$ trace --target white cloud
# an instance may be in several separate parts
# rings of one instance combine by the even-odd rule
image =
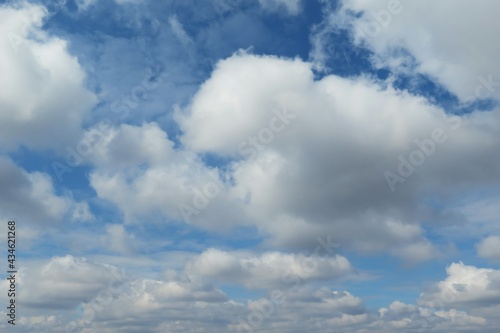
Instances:
[[[0,175],[0,182],[2,189],[0,196],[0,216],[5,219],[18,219],[24,223],[35,225],[52,225],[60,223],[66,219],[72,221],[85,220],[91,218],[86,202],[75,202],[72,198],[56,195],[51,179],[47,174],[40,172],[28,172],[14,164],[10,159],[0,156],[0,168],[3,171]]]
[[[496,261],[500,261],[500,236],[489,236],[481,241],[477,246],[477,253],[479,257],[488,259]]]
[[[500,29],[500,25],[494,14],[500,10],[500,3],[490,0],[473,3],[465,0],[457,1],[449,0],[436,2],[397,0],[384,2],[355,0],[342,2],[341,10],[330,18],[330,26],[340,22],[352,27],[353,35],[358,43],[363,43],[376,53],[379,62],[391,62],[394,57],[399,57],[398,48],[407,49],[416,60],[416,70],[436,79],[463,100],[479,97],[487,97],[500,98],[500,72],[497,65],[497,60],[500,55],[500,48],[497,43],[492,42],[496,37],[496,32]],[[361,12],[360,17],[355,17],[348,11]],[[483,84],[489,80],[491,84]],[[397,71],[398,67],[392,68]]]
[[[410,244],[410,245],[399,248],[394,249],[392,253],[394,256],[402,258],[405,262],[415,264],[437,258],[441,256],[441,253],[428,241],[422,241],[424,242]]]
[[[102,237],[102,243],[104,248],[108,248],[112,251],[117,253],[126,254],[130,255],[137,251],[137,246],[138,242],[133,234],[128,233],[124,226],[115,224],[113,225],[107,225],[105,229],[106,231],[106,235]]]
[[[366,310],[361,299],[346,291],[335,291],[327,288],[313,289],[305,286],[293,291],[276,290],[265,297],[251,300],[244,304],[222,298],[209,300],[204,300],[198,296],[195,302],[187,302],[180,296],[186,289],[191,294],[195,294],[199,287],[196,282],[177,282],[180,276],[163,281],[149,280],[133,282],[127,291],[94,315],[88,315],[92,310],[91,306],[85,306],[85,317],[95,318],[88,326],[88,332],[131,332],[131,327],[146,332],[164,331],[175,332],[201,331],[208,332],[248,332],[263,330],[274,333],[294,333],[317,330],[325,330],[346,333],[354,333],[370,332],[377,333],[410,330],[441,333],[460,330],[495,332],[495,324],[481,316],[454,309],[446,310],[438,310],[395,301],[387,308],[381,308],[378,315]],[[120,318],[128,318],[126,327]],[[192,311],[180,311],[179,307],[190,309]],[[162,298],[165,293],[169,296]]]
[[[303,288],[293,292],[256,299],[244,304],[229,300],[219,291],[195,281],[190,281],[179,275],[173,275],[163,280],[138,280],[130,283],[129,288],[99,311],[94,311],[91,305],[84,306],[85,314],[79,322],[90,332],[130,332],[139,329],[144,332],[164,331],[177,332],[199,331],[208,332],[245,332],[264,328],[271,332],[280,332],[293,333],[306,331],[319,326],[331,329],[344,327],[346,333],[352,325],[365,322],[368,317],[360,299],[345,291],[334,291],[324,288],[318,290]],[[122,318],[127,318],[127,325],[123,324]],[[85,325],[86,318],[92,319]]]
[[[419,222],[431,219],[441,223],[458,223],[445,214],[422,203],[428,193],[433,193],[445,203],[460,192],[498,182],[500,161],[494,154],[498,145],[499,111],[473,113],[463,118],[448,115],[422,98],[381,86],[365,78],[351,79],[329,76],[314,82],[310,63],[274,57],[264,57],[239,53],[218,63],[211,77],[204,83],[187,108],[177,113],[177,119],[183,131],[181,148],[175,148],[165,132],[153,123],[136,126],[124,125],[106,130],[89,159],[96,167],[91,174],[91,183],[100,197],[114,202],[124,211],[128,222],[140,214],[160,213],[169,221],[184,221],[179,208],[180,202],[196,208],[196,213],[190,216],[196,224],[208,229],[229,228],[238,225],[254,225],[266,239],[266,245],[307,249],[314,248],[316,237],[329,234],[344,247],[366,252],[388,251],[410,262],[430,260],[442,251],[428,241]],[[209,169],[202,161],[199,154],[207,152],[241,160],[225,169]],[[401,178],[390,185],[385,175],[388,171]],[[402,166],[402,159],[415,161],[413,166]],[[211,195],[199,195],[208,189]]]
[[[245,332],[262,329],[272,332],[297,332],[310,331],[315,329],[328,330],[334,330],[340,332],[346,332],[367,322],[368,316],[361,299],[345,291],[333,291],[327,288],[313,289],[305,287],[292,292],[278,291],[266,298],[262,298],[248,302],[248,313],[241,318],[238,326],[234,327],[236,332]]]
[[[27,316],[28,315],[17,318],[15,328],[17,332],[24,333],[38,332],[41,333],[65,333],[63,329],[65,320],[59,316],[51,315],[37,315]],[[0,328],[4,331],[8,331],[8,329],[12,329],[12,326],[5,321],[0,323]],[[0,311],[0,315],[6,318],[6,314],[2,311]]]
[[[126,222],[133,222],[139,216],[150,216],[160,213],[167,219],[198,224],[209,229],[213,229],[243,223],[238,204],[227,207],[228,196],[223,178],[219,170],[206,167],[197,155],[189,151],[173,149],[174,144],[154,122],[137,126],[123,125],[118,128],[111,128],[99,134],[100,138],[88,158],[96,167],[90,177],[91,183],[100,197],[114,202],[124,211]],[[204,219],[199,218],[202,210]],[[90,133],[97,130],[91,128]]]
[[[17,275],[17,287],[22,291],[16,297],[21,307],[36,309],[62,309],[75,308],[82,303],[89,301],[98,294],[98,292],[110,286],[115,287],[123,282],[123,274],[113,267],[108,265],[90,262],[83,258],[76,258],[70,255],[62,257],[55,257],[51,259],[37,262],[32,262],[21,267]],[[4,290],[7,290],[7,280],[4,279],[1,283]]]
[[[157,165],[165,163],[172,159],[175,153],[173,148],[174,143],[168,139],[167,134],[158,127],[157,123],[146,123],[141,126],[122,125],[118,128],[112,128],[101,126],[96,126],[88,130],[83,136],[91,145],[90,153],[88,157],[89,161],[101,168],[106,169],[131,168],[146,163],[149,165]]]
[[[386,87],[382,87],[364,78],[348,79],[330,76],[314,82],[310,64],[296,60],[237,54],[218,64],[211,78],[206,81],[183,114],[178,117],[184,135],[181,139],[189,150],[215,153],[225,156],[239,156],[243,158],[233,176],[235,183],[231,190],[234,196],[247,204],[247,212],[262,233],[272,235],[269,245],[308,245],[311,238],[330,233],[343,245],[369,252],[394,248],[409,257],[417,250],[418,260],[427,260],[437,253],[423,236],[419,221],[428,218],[446,220],[430,207],[422,208],[420,201],[431,191],[446,198],[449,188],[477,187],[496,180],[499,160],[493,157],[493,147],[497,144],[498,112],[476,113],[464,118],[452,117],[423,99]],[[387,171],[398,173],[402,159],[416,155],[423,157],[408,177],[401,178],[393,194],[384,176]],[[269,133],[270,123],[278,109],[291,115],[282,131]],[[435,133],[440,133],[438,142],[433,139]],[[414,250],[401,250],[408,245]]]
[[[489,307],[493,305],[497,305],[500,300],[500,271],[488,268],[480,268],[473,266],[469,266],[461,262],[451,264],[446,270],[448,277],[444,280],[439,282],[432,288],[423,292],[420,296],[419,304],[426,306],[441,308],[461,307],[474,308]]]
[[[247,255],[243,253],[232,253],[216,249],[208,249],[188,263],[186,269],[189,273],[235,284],[241,284],[253,289],[266,289],[283,286],[287,280],[298,279],[302,283],[313,281],[325,281],[345,277],[353,273],[353,268],[346,258],[338,255],[327,257],[299,255],[276,252],[266,252],[259,256]]]
[[[465,312],[454,309],[448,310],[437,310],[433,308],[420,307],[415,305],[407,304],[399,301],[395,301],[387,308],[383,308],[379,309],[379,316],[374,318],[371,326],[374,332],[398,332],[405,331],[428,332],[445,332],[461,330],[474,331],[478,330],[490,332],[491,325],[486,325],[487,321],[485,318],[479,316],[471,315]]]
[[[102,306],[91,301],[83,306],[84,312],[83,317],[75,321],[78,326],[90,332],[130,332],[139,329],[144,332],[151,332],[164,329],[181,332],[181,328],[190,329],[203,327],[208,330],[215,331],[223,319],[228,317],[238,305],[232,301],[228,301],[226,295],[220,290],[200,281],[192,281],[187,276],[171,272],[163,279],[135,279],[129,282],[126,289],[114,295],[111,301]],[[127,323],[123,325],[123,318],[127,318]]]
[[[307,105],[301,93],[307,90],[312,81],[313,75],[308,64],[298,60],[292,61],[284,61],[275,57],[262,58],[243,55],[234,56],[218,63],[210,79],[203,84],[193,100],[187,115],[178,113],[178,121],[184,133],[181,139],[185,146],[191,150],[235,154],[248,136],[264,127],[271,127],[270,121],[276,117],[275,112],[288,114],[282,109],[283,105],[289,106],[288,113],[295,114],[296,110]],[[280,128],[293,118],[274,122],[275,127]],[[265,74],[267,82],[261,82]]]
[[[14,7],[0,6],[0,70],[2,74],[0,78],[0,109],[0,148],[10,150],[22,145],[34,148],[60,148],[72,143],[78,138],[82,121],[88,112],[96,104],[96,97],[84,87],[85,76],[76,58],[68,53],[66,41],[46,34],[42,29],[43,22],[47,12],[43,7],[22,3]]]
[[[282,283],[259,298],[250,297],[246,303],[235,301],[214,285],[207,283],[206,278],[185,272],[168,271],[154,278],[127,277],[114,267],[69,256],[38,262],[31,262],[25,265],[19,275],[19,287],[23,290],[18,303],[24,310],[18,321],[20,332],[33,332],[35,328],[41,332],[63,332],[63,329],[74,328],[90,333],[97,332],[155,332],[165,330],[172,332],[202,331],[210,333],[223,331],[232,332],[245,332],[263,329],[273,333],[297,333],[316,329],[348,333],[372,332],[377,333],[410,330],[441,333],[460,330],[495,332],[497,312],[477,311],[478,307],[499,304],[490,298],[488,302],[481,304],[476,301],[487,295],[486,289],[495,294],[497,271],[467,267],[462,264],[452,264],[447,271],[452,277],[444,281],[457,290],[468,290],[469,297],[474,297],[476,306],[464,311],[453,308],[460,303],[447,302],[446,306],[432,302],[427,305],[424,295],[418,305],[406,304],[396,300],[386,308],[379,309],[378,314],[366,309],[361,298],[346,291],[316,288],[290,280]],[[258,282],[266,284],[272,279],[272,275],[289,264],[292,271],[297,264],[298,255],[291,260],[288,255],[264,254],[259,257],[241,256],[219,251],[210,250],[199,256],[191,259],[187,267],[188,272],[195,265],[208,274],[214,273],[217,277],[215,283],[227,284],[224,274],[235,277],[234,268],[238,266]],[[7,280],[1,280],[0,287],[6,288]],[[209,255],[211,260],[207,261],[203,257]],[[437,286],[444,287],[441,281]],[[474,284],[476,289],[469,289]]]

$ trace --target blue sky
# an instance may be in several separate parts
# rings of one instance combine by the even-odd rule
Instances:
[[[440,1],[214,0],[207,1],[97,0],[0,1],[0,216],[3,221],[16,220],[18,233],[18,316],[15,328],[8,324],[4,310],[0,327],[5,332],[372,332],[498,332],[500,304],[499,150],[500,110],[500,74],[497,63],[500,49],[495,42],[500,25],[494,16],[500,8],[497,2]],[[7,226],[0,229],[0,244],[5,245]],[[9,301],[2,292],[1,305]],[[8,290],[5,278],[0,287]]]

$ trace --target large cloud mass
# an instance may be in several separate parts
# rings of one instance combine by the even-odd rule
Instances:
[[[100,195],[117,203],[127,214],[163,211],[169,219],[182,220],[179,203],[185,203],[196,209],[197,223],[206,227],[252,224],[264,235],[269,235],[268,244],[295,247],[312,246],[319,235],[328,234],[347,247],[369,252],[387,250],[407,260],[416,261],[428,260],[440,252],[426,238],[420,223],[425,220],[439,224],[462,223],[467,219],[459,214],[436,210],[425,203],[430,193],[437,199],[445,202],[461,191],[480,188],[499,181],[499,161],[494,152],[500,142],[496,134],[499,129],[498,110],[486,113],[476,112],[466,117],[451,116],[419,97],[374,83],[367,79],[345,79],[330,75],[315,82],[309,63],[294,60],[249,55],[242,53],[220,62],[209,80],[204,83],[188,108],[176,116],[184,133],[181,139],[185,148],[174,148],[164,132],[152,124],[139,127],[123,126],[108,133],[99,145],[105,152],[94,162],[98,167],[90,179]],[[210,171],[192,151],[240,159],[224,168]],[[195,207],[196,196],[206,188],[205,201]],[[155,144],[141,147],[154,138]],[[121,167],[125,157],[129,168]],[[211,182],[217,189],[206,187]]]
[[[55,193],[54,187],[50,176],[41,172],[28,172],[16,165],[11,159],[0,156],[0,168],[2,172],[0,175],[0,185],[2,189],[0,193],[0,218],[5,219],[18,219],[24,223],[32,225],[41,225],[45,226],[59,224],[63,221],[87,220],[92,218],[86,202],[76,202],[73,198],[66,196],[60,196]]]
[[[397,71],[404,67],[405,57],[401,58],[401,49],[408,51],[411,57],[415,57],[417,70],[434,78],[463,100],[469,100],[477,98],[500,98],[500,73],[497,63],[500,53],[500,46],[492,41],[496,39],[496,33],[500,28],[500,24],[495,16],[500,9],[500,3],[494,0],[486,0],[472,4],[467,1],[421,1],[399,0],[381,2],[377,1],[342,1],[342,7],[330,20],[331,25],[342,26],[341,22],[351,28],[356,42],[362,43],[375,52],[377,64],[390,67]],[[356,16],[352,12],[361,14]]]
[[[398,246],[403,243],[414,243],[414,250],[427,251],[427,255],[420,253],[421,258],[432,256],[432,250],[427,246],[418,222],[426,218],[444,222],[448,218],[419,203],[431,192],[445,198],[455,190],[480,187],[498,178],[498,159],[491,157],[498,142],[498,111],[478,113],[462,118],[451,116],[420,98],[386,87],[382,87],[365,79],[344,79],[331,75],[315,82],[309,64],[300,61],[248,55],[236,55],[219,63],[211,78],[202,86],[185,115],[179,118],[185,133],[182,139],[187,147],[193,150],[243,158],[234,170],[232,193],[239,199],[247,202],[248,214],[253,216],[259,229],[275,236],[274,241],[280,244],[294,244],[300,239],[330,231],[340,241],[368,251]]]
[[[96,97],[84,87],[85,76],[76,58],[68,53],[67,42],[57,37],[50,36],[41,28],[47,12],[43,7],[21,3],[17,8],[0,6],[0,70],[2,74],[0,78],[0,132],[0,150],[13,149],[21,145],[36,148],[60,148],[72,143],[79,137],[81,124],[87,113],[96,103]]]

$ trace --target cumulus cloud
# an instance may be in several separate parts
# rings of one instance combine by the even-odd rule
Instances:
[[[441,308],[446,307],[470,307],[475,308],[488,307],[499,304],[500,300],[500,271],[488,268],[479,268],[474,266],[470,266],[460,263],[454,263],[447,267],[446,271],[448,275],[446,279],[437,283],[434,287],[427,291],[424,291],[420,296],[419,303],[426,306]]]
[[[117,128],[113,128],[101,126],[96,126],[88,130],[83,136],[92,146],[88,159],[96,166],[107,169],[130,168],[146,163],[149,165],[155,165],[167,162],[175,153],[173,148],[174,144],[160,128],[156,123],[146,123],[141,126],[123,125]]]
[[[123,225],[113,224],[115,225],[108,225],[105,227],[106,235],[101,238],[103,246],[110,249],[111,251],[122,254],[133,254],[137,249],[137,241],[134,235],[128,232]]]
[[[334,291],[324,288],[316,290],[307,288],[302,288],[290,294],[283,293],[251,300],[245,304],[228,299],[221,291],[174,274],[164,280],[139,280],[131,282],[128,288],[99,312],[95,312],[90,305],[84,307],[84,316],[75,322],[90,331],[111,332],[131,332],[138,329],[145,332],[150,332],[166,330],[170,332],[184,332],[196,330],[207,332],[245,332],[264,328],[271,332],[299,332],[321,326],[347,330],[353,325],[365,322],[368,316],[360,299],[345,291]],[[127,325],[123,325],[123,318],[127,318]]]
[[[107,265],[88,261],[84,258],[77,258],[70,255],[62,257],[55,257],[48,260],[33,262],[21,268],[17,277],[18,290],[22,290],[16,298],[22,307],[34,309],[51,309],[58,310],[62,309],[75,308],[82,303],[87,302],[97,295],[99,291],[109,287],[115,287],[124,281],[123,274],[114,267]],[[7,285],[8,279],[1,282],[3,289],[8,290]]]
[[[299,60],[285,61],[273,57],[263,58],[237,54],[232,57],[218,63],[210,78],[201,87],[193,99],[189,108],[185,114],[178,114],[177,120],[184,133],[181,139],[184,145],[191,150],[199,152],[213,152],[229,154],[235,154],[242,149],[241,145],[245,143],[250,135],[264,127],[268,127],[275,132],[281,133],[289,124],[293,125],[297,110],[307,105],[302,92],[307,91],[308,87],[312,82],[313,76],[308,64]],[[256,82],[262,83],[264,74],[269,81],[262,85],[255,85]],[[284,106],[288,107],[297,103],[295,107],[284,110]]]
[[[127,276],[115,267],[71,256],[57,257],[41,262],[30,262],[19,273],[19,286],[23,291],[19,298],[19,303],[25,310],[18,323],[20,332],[45,332],[77,329],[86,332],[154,332],[165,330],[172,332],[184,332],[196,330],[207,332],[245,332],[264,329],[270,332],[297,333],[317,329],[344,332],[399,332],[403,329],[442,333],[462,329],[494,332],[496,312],[473,313],[455,308],[464,303],[450,302],[446,305],[426,302],[428,294],[423,293],[418,306],[394,300],[388,307],[379,308],[378,313],[367,310],[362,299],[347,291],[325,288],[314,288],[307,284],[283,283],[279,287],[272,282],[273,289],[256,298],[252,297],[244,303],[234,300],[215,285],[207,282],[206,276],[217,276],[216,283],[226,284],[229,279],[244,284],[241,271],[261,283],[269,284],[276,272],[290,268],[300,277],[299,257],[269,253],[256,257],[240,256],[216,250],[209,250],[189,261],[184,272],[179,272],[168,270],[155,278],[148,278]],[[475,302],[484,297],[496,287],[496,271],[465,266],[461,263],[451,265],[447,272],[454,278],[445,280],[446,284],[462,292],[467,290],[468,296],[461,295],[459,299],[475,297]],[[331,263],[319,262],[316,271],[310,272],[311,276],[328,278],[337,273],[329,273]],[[0,286],[6,289],[8,280],[2,280]],[[468,289],[474,282],[479,288]],[[68,316],[68,310],[75,315]],[[483,283],[489,278],[490,284]],[[33,309],[38,311],[34,316]]]
[[[230,325],[230,331],[245,332],[261,329],[265,329],[271,332],[293,332],[308,331],[319,328],[323,330],[333,330],[341,332],[347,332],[355,327],[360,327],[363,323],[367,322],[368,314],[361,299],[345,291],[337,291],[324,288],[315,290],[310,288],[301,288],[291,293],[280,293],[279,291],[267,298],[262,298],[248,302],[248,313],[240,319],[238,325]]]
[[[91,183],[100,197],[115,202],[124,212],[127,223],[136,220],[138,216],[150,216],[160,213],[168,220],[192,223],[211,229],[242,224],[237,203],[228,208],[227,192],[223,177],[218,169],[207,167],[197,155],[189,151],[174,148],[174,143],[168,139],[167,134],[154,123],[146,123],[141,126],[123,125],[117,128],[109,128],[95,135],[96,128],[88,132],[99,137],[88,159],[96,167],[90,176]],[[202,210],[204,219],[199,218]]]
[[[482,240],[477,246],[477,253],[479,257],[488,259],[496,261],[500,261],[500,236],[491,236]]]
[[[2,88],[0,92],[0,150],[10,150],[22,145],[34,148],[61,148],[76,141],[80,134],[81,123],[89,110],[96,104],[96,97],[84,87],[85,75],[75,57],[68,53],[66,41],[49,35],[41,29],[47,12],[43,7],[22,2],[16,6],[0,5],[0,70],[2,74],[0,81]]]
[[[423,209],[419,202],[431,191],[445,197],[449,186],[457,188],[480,186],[497,178],[499,160],[491,158],[497,137],[498,110],[487,114],[475,113],[466,118],[453,117],[421,98],[373,83],[366,79],[344,79],[332,75],[314,82],[310,62],[238,54],[218,64],[211,78],[205,82],[185,112],[178,119],[184,134],[181,140],[191,150],[241,158],[234,170],[232,193],[241,200],[246,200],[249,214],[263,233],[273,235],[274,245],[296,245],[310,236],[332,232],[338,241],[365,251],[374,251],[412,244],[414,253],[422,260],[431,258],[436,252],[424,237],[419,222],[423,218],[446,219],[430,207]],[[410,166],[409,158],[416,162]],[[279,130],[273,130],[279,122]],[[400,178],[391,180],[392,175]]]
[[[186,269],[189,273],[239,285],[244,285],[249,288],[256,289],[268,289],[283,286],[291,281],[303,283],[314,281],[326,281],[348,276],[353,273],[353,268],[347,259],[339,255],[329,257],[311,256],[305,256],[301,254],[289,254],[277,252],[269,252],[256,256],[228,252],[216,249],[208,249],[188,263]]]
[[[105,332],[131,332],[138,329],[145,332],[151,332],[158,330],[167,329],[180,332],[184,330],[204,327],[208,330],[215,330],[234,308],[238,306],[235,302],[228,300],[226,295],[221,290],[200,281],[194,281],[185,275],[171,272],[163,279],[132,279],[124,290],[113,295],[113,299],[104,306],[91,302],[83,305],[84,315],[72,323],[78,327],[84,328],[90,332],[96,331]],[[127,318],[127,324],[123,326],[123,318]]]
[[[487,320],[479,316],[470,315],[465,312],[454,309],[448,310],[438,310],[404,303],[399,301],[395,301],[387,308],[383,308],[379,309],[379,316],[374,318],[372,327],[375,332],[401,332],[401,330],[407,331],[428,332],[445,332],[457,330],[474,330],[481,329],[489,332],[490,326],[486,326]]]
[[[8,158],[0,156],[0,168],[2,172],[0,175],[0,184],[2,188],[0,195],[0,216],[5,219],[19,219],[26,223],[34,225],[52,225],[60,223],[64,220],[73,221],[87,220],[92,218],[91,214],[88,209],[88,205],[84,202],[75,202],[72,198],[56,195],[51,179],[47,174],[40,172],[28,172],[14,164],[12,160]]]
[[[39,332],[40,333],[64,333],[63,328],[65,323],[64,319],[58,316],[52,315],[34,315],[30,316],[24,316],[19,318],[16,322],[16,331],[23,333]],[[12,325],[8,324],[6,321],[0,322],[0,329],[6,331],[11,328]],[[6,317],[4,311],[0,311],[0,315]]]
[[[96,167],[89,178],[99,196],[115,203],[125,212],[128,221],[139,214],[161,213],[169,221],[190,221],[209,229],[253,224],[264,237],[267,245],[309,249],[319,235],[331,234],[335,242],[363,252],[388,251],[410,262],[430,260],[441,252],[426,237],[420,222],[431,219],[439,223],[462,223],[466,219],[451,220],[450,216],[423,203],[430,192],[444,202],[460,192],[499,182],[499,162],[494,153],[498,143],[498,110],[487,113],[476,112],[464,117],[452,116],[423,99],[364,79],[346,79],[331,75],[315,82],[310,62],[239,53],[218,63],[211,77],[201,87],[187,108],[178,112],[176,117],[183,132],[181,137],[182,147],[176,147],[165,132],[153,123],[138,126],[124,125],[104,131],[89,160]],[[217,168],[208,168],[201,158],[206,152],[233,160],[228,165]]]
[[[458,330],[466,330],[473,331],[479,329],[486,332],[495,332],[494,326],[483,317],[454,309],[440,310],[394,301],[389,307],[379,309],[378,314],[368,311],[360,298],[346,291],[338,291],[327,288],[313,289],[309,287],[302,287],[290,292],[275,290],[266,296],[250,300],[245,304],[228,299],[226,295],[219,290],[192,280],[176,273],[171,273],[165,279],[159,280],[137,279],[128,284],[126,288],[103,306],[91,302],[84,304],[82,316],[69,323],[63,323],[67,327],[83,328],[85,332],[131,332],[135,331],[152,332],[167,330],[171,332],[184,332],[196,330],[207,332],[250,332],[262,329],[271,332],[297,333],[316,329],[331,330],[338,332],[399,332],[403,329],[410,330],[441,333]],[[125,325],[122,318],[127,318]]]
[[[477,4],[466,1],[445,1],[433,2],[400,0],[384,2],[357,1],[342,1],[340,12],[332,12],[329,25],[349,27],[357,43],[362,43],[376,53],[375,64],[392,67],[396,71],[402,67],[399,49],[405,49],[416,60],[415,69],[434,78],[465,101],[477,98],[500,98],[500,73],[496,64],[500,53],[500,47],[491,41],[495,39],[495,33],[500,27],[500,23],[493,17],[500,9],[500,4],[493,0],[483,1]]]

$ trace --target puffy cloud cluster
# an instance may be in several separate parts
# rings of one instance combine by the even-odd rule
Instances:
[[[476,308],[487,307],[500,304],[500,270],[485,268],[480,268],[473,266],[469,266],[460,262],[451,264],[446,270],[448,275],[446,279],[438,283],[431,289],[422,293],[420,297],[420,303],[427,306],[439,308],[444,307],[463,307],[467,308],[471,307]]]
[[[138,216],[151,216],[158,213],[172,221],[192,222],[209,229],[241,224],[241,220],[237,218],[239,210],[237,204],[230,207],[224,206],[229,202],[226,186],[218,169],[207,167],[197,155],[189,151],[174,149],[174,143],[168,139],[167,134],[155,123],[147,123],[140,126],[125,125],[100,131],[96,128],[89,130],[89,136],[97,137],[88,160],[96,166],[90,177],[91,184],[101,198],[107,199],[117,204],[125,214],[126,221],[137,221]],[[206,219],[199,218],[202,210]]]
[[[366,321],[367,315],[360,299],[347,292],[332,291],[325,288],[317,290],[301,289],[291,294],[282,294],[279,299],[265,297],[250,301],[246,304],[230,300],[224,297],[210,298],[197,297],[190,299],[175,296],[184,289],[175,282],[151,281],[132,283],[130,289],[103,309],[88,326],[88,331],[115,332],[130,332],[138,328],[146,332],[165,330],[172,332],[183,332],[201,330],[208,332],[216,332],[222,330],[230,332],[250,332],[265,328],[272,332],[297,332],[318,327],[341,328]],[[190,281],[190,292],[195,295],[196,283]],[[128,318],[128,325],[124,326],[120,318]],[[325,317],[325,313],[331,314]]]
[[[78,258],[69,255],[62,257],[55,257],[49,260],[33,262],[21,268],[17,277],[18,290],[22,290],[16,297],[21,307],[29,309],[51,309],[55,310],[68,309],[74,309],[82,303],[91,301],[102,290],[108,288],[117,288],[124,280],[123,273],[112,266],[88,261],[83,258]],[[0,285],[7,291],[7,280],[3,280]]]
[[[356,1],[343,1],[340,10],[332,13],[328,26],[346,27],[350,28],[356,42],[364,45],[376,53],[374,62],[377,66],[388,67],[396,71],[413,66],[413,57],[415,61],[415,69],[421,73],[429,75],[465,101],[477,98],[500,98],[500,72],[496,63],[500,53],[500,47],[491,41],[495,39],[495,33],[500,28],[500,24],[494,16],[500,9],[500,4],[493,0],[482,1],[472,4],[466,0],[456,1],[449,0],[436,2],[402,0],[380,1]]]
[[[43,150],[53,149],[60,152],[65,145],[77,141],[81,133],[82,122],[96,103],[96,96],[85,88],[85,75],[76,58],[69,53],[66,41],[48,34],[42,28],[48,12],[44,7],[23,2],[15,4],[4,4],[0,6],[0,88],[0,153],[15,152],[20,147]],[[65,220],[85,220],[93,218],[86,203],[75,202],[71,197],[56,194],[51,178],[47,173],[35,171],[29,173],[7,156],[0,154],[0,183],[2,187],[0,209],[0,218],[5,219],[19,219],[28,224],[35,225],[54,225]]]
[[[375,332],[379,331],[388,332],[402,332],[400,330],[422,332],[446,332],[456,330],[474,331],[479,329],[485,331],[487,321],[484,317],[470,315],[465,312],[453,309],[449,310],[438,310],[431,308],[421,307],[403,303],[399,301],[395,301],[387,308],[383,308],[379,309],[379,316],[374,321],[373,326]]]
[[[219,281],[241,285],[254,289],[269,289],[279,287],[285,284],[292,285],[316,281],[326,281],[343,277],[353,273],[353,268],[346,258],[338,255],[328,257],[298,255],[275,252],[268,252],[258,256],[252,256],[227,252],[216,249],[209,249],[190,261],[187,266],[187,271],[197,275],[212,278]]]
[[[76,141],[80,134],[82,121],[96,102],[96,97],[84,87],[86,77],[76,58],[68,53],[67,41],[49,35],[41,29],[47,12],[43,7],[22,2],[15,6],[0,5],[0,70],[2,74],[0,78],[0,110],[0,150],[11,150],[23,145],[33,148],[62,148],[66,144]]]
[[[210,250],[188,259],[184,271],[177,272],[168,270],[154,278],[127,275],[116,267],[71,256],[55,257],[49,260],[28,262],[20,273],[19,286],[23,290],[18,301],[24,310],[18,322],[20,332],[49,332],[51,328],[55,332],[131,332],[139,330],[143,332],[154,332],[165,330],[172,332],[182,332],[202,330],[206,332],[252,332],[263,328],[270,332],[295,333],[317,329],[344,332],[398,332],[402,330],[410,330],[441,333],[457,330],[494,332],[497,321],[495,312],[498,307],[495,290],[498,286],[498,271],[467,266],[460,263],[451,265],[448,269],[448,278],[435,284],[438,289],[423,292],[418,305],[407,304],[397,301],[374,312],[366,309],[362,299],[348,292],[296,284],[291,289],[284,281],[278,286],[278,281],[271,283],[264,296],[252,297],[245,302],[235,300],[216,285],[229,283],[245,284],[238,272],[234,272],[234,266],[249,273],[251,278],[266,285],[272,280],[272,274],[284,268],[284,264],[293,259],[283,254],[264,254],[259,258],[244,256],[240,253],[232,253]],[[456,301],[438,304],[431,299],[444,299],[442,292],[452,287],[458,294]],[[325,268],[326,263],[322,262],[311,276],[319,274],[328,275],[321,267]],[[218,276],[216,284],[207,283],[207,276]],[[215,262],[208,262],[207,257],[226,256]],[[331,272],[331,278],[335,278],[336,272]],[[494,311],[477,311],[483,308]],[[472,307],[470,302],[481,305]],[[294,270],[294,264],[286,268]],[[6,287],[6,279],[0,286]],[[465,305],[470,305],[465,309],[459,309]]]
[[[188,108],[176,117],[183,131],[181,148],[174,148],[166,134],[154,124],[145,124],[139,127],[125,126],[110,130],[101,143],[103,154],[97,155],[91,181],[100,196],[118,204],[128,214],[160,211],[172,220],[182,220],[178,202],[191,203],[200,200],[196,212],[197,223],[206,227],[251,224],[267,237],[269,245],[299,247],[310,246],[318,235],[331,234],[335,241],[347,247],[369,252],[389,250],[406,260],[417,262],[430,259],[440,253],[425,237],[419,222],[426,219],[448,224],[451,217],[422,204],[429,192],[445,201],[455,193],[499,182],[499,161],[493,152],[498,144],[498,110],[483,114],[478,112],[462,118],[448,115],[422,98],[379,85],[366,79],[345,79],[330,75],[315,82],[310,64],[302,61],[242,54],[237,54],[220,62],[209,79],[204,83]],[[214,154],[224,158],[240,159],[224,169],[210,170],[194,152]],[[209,183],[204,199],[198,198]]]
[[[25,223],[33,225],[52,225],[60,223],[65,219],[70,221],[87,220],[93,218],[85,202],[76,202],[71,197],[60,196],[56,194],[50,176],[41,172],[28,172],[17,166],[11,159],[0,156],[0,182],[2,189],[0,193],[0,217],[3,219],[18,219]]]
[[[370,251],[411,244],[420,258],[429,258],[435,252],[424,239],[418,222],[425,218],[446,219],[430,207],[422,208],[421,202],[429,192],[445,198],[454,189],[474,188],[497,180],[499,160],[493,157],[493,149],[498,143],[498,110],[487,114],[475,113],[466,118],[452,117],[418,97],[386,87],[382,87],[365,79],[344,79],[332,75],[314,82],[309,62],[248,55],[236,55],[219,63],[212,76],[201,88],[180,122],[185,134],[181,139],[187,147],[193,150],[243,158],[234,170],[232,193],[247,203],[248,215],[253,216],[258,229],[273,236],[271,243],[282,245],[295,245],[311,236],[330,232],[339,243]],[[272,133],[271,120],[276,118],[276,109],[292,115],[281,132]],[[248,155],[246,149],[251,147],[253,151]]]

